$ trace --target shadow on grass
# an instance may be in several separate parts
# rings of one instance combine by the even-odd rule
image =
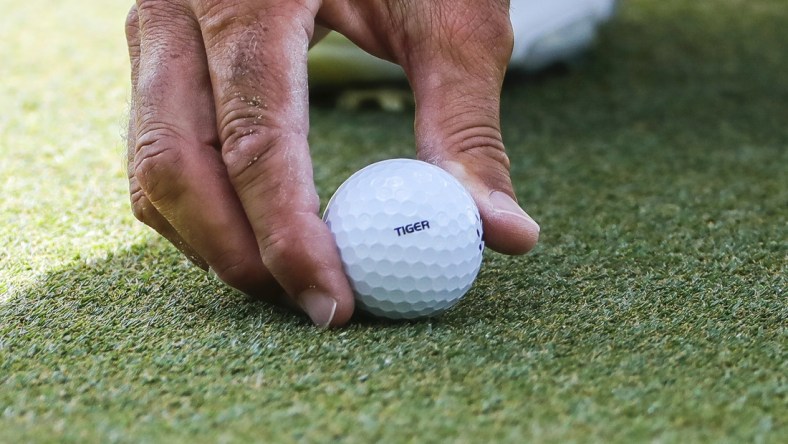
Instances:
[[[125,329],[165,326],[176,329],[208,328],[221,325],[225,326],[274,323],[290,323],[294,325],[306,325],[306,321],[292,312],[266,304],[234,291],[190,263],[179,253],[162,241],[155,240],[112,253],[101,259],[79,262],[51,271],[26,288],[18,290],[0,309],[3,318],[20,327],[45,326],[51,331],[66,333],[74,326],[87,324]]]
[[[163,241],[158,239],[138,244],[98,259],[75,262],[47,273],[28,286],[18,290],[0,306],[0,315],[9,329],[33,330],[37,327],[44,328],[51,333],[66,335],[75,328],[83,330],[86,325],[91,330],[116,329],[123,330],[168,328],[180,331],[206,329],[243,330],[260,329],[265,326],[280,329],[314,329],[306,316],[291,309],[270,304],[261,299],[245,295],[230,288],[190,263],[178,252]],[[350,328],[369,329],[431,329],[435,325],[448,322],[455,326],[489,316],[501,302],[488,297],[495,287],[496,269],[482,272],[479,281],[457,307],[436,318],[412,321],[395,321],[380,319],[357,311],[350,323]]]

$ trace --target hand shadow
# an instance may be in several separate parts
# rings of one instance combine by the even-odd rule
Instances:
[[[76,326],[90,325],[92,329],[119,328],[123,329],[146,328],[154,330],[159,328],[192,329],[215,327],[234,329],[251,324],[286,323],[307,325],[306,319],[299,320],[293,311],[260,302],[228,287],[212,276],[190,263],[176,250],[160,239],[138,244],[96,260],[74,262],[46,273],[27,286],[12,291],[0,306],[0,317],[23,328],[45,327],[54,331],[61,330],[64,334]]]
[[[199,335],[199,331],[219,329],[240,334],[249,331],[250,323],[258,330],[269,327],[286,330],[293,328],[314,329],[307,317],[296,310],[272,304],[236,291],[187,261],[181,254],[164,241],[156,239],[108,254],[104,258],[87,261],[76,261],[47,273],[28,285],[12,292],[0,306],[0,315],[4,321],[21,329],[42,328],[65,335],[74,332],[113,335],[123,331],[145,329],[154,334],[161,329],[174,329]],[[484,322],[501,322],[506,315],[500,311],[502,303],[523,297],[520,291],[504,294],[496,283],[500,270],[495,268],[481,273],[478,281],[467,295],[449,311],[433,318],[399,321],[376,318],[357,309],[348,327],[364,330],[413,328],[417,330],[431,330],[438,325],[453,328]],[[530,301],[531,309],[538,308]]]

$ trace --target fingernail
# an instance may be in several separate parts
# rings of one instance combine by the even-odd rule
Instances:
[[[536,227],[537,232],[539,232],[540,228],[537,222],[532,218],[508,195],[500,191],[493,191],[490,195],[490,200],[493,205],[494,210],[497,212],[509,214],[520,218]]]
[[[320,292],[314,289],[310,289],[305,291],[299,296],[298,300],[302,307],[314,324],[322,328],[328,327],[333,319],[336,311],[337,303],[335,299]]]

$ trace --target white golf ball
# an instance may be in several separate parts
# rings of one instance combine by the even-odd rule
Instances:
[[[344,268],[356,295],[357,307],[374,315],[394,319],[413,319],[438,315],[454,305],[471,287],[480,269],[484,247],[481,221],[477,207],[468,192],[453,176],[438,167],[421,161],[406,159],[392,159],[372,164],[357,172],[342,184],[330,200],[323,217],[335,238]]]

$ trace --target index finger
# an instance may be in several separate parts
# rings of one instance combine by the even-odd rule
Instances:
[[[310,9],[299,2],[248,2],[237,0],[230,2],[208,2],[200,17],[213,87],[223,157],[227,170],[255,234],[265,265],[290,296],[296,300],[316,324],[323,326],[344,324],[353,312],[353,295],[344,273],[334,239],[318,215],[319,199],[315,189],[307,140],[308,129],[307,50],[312,36],[317,5]]]

